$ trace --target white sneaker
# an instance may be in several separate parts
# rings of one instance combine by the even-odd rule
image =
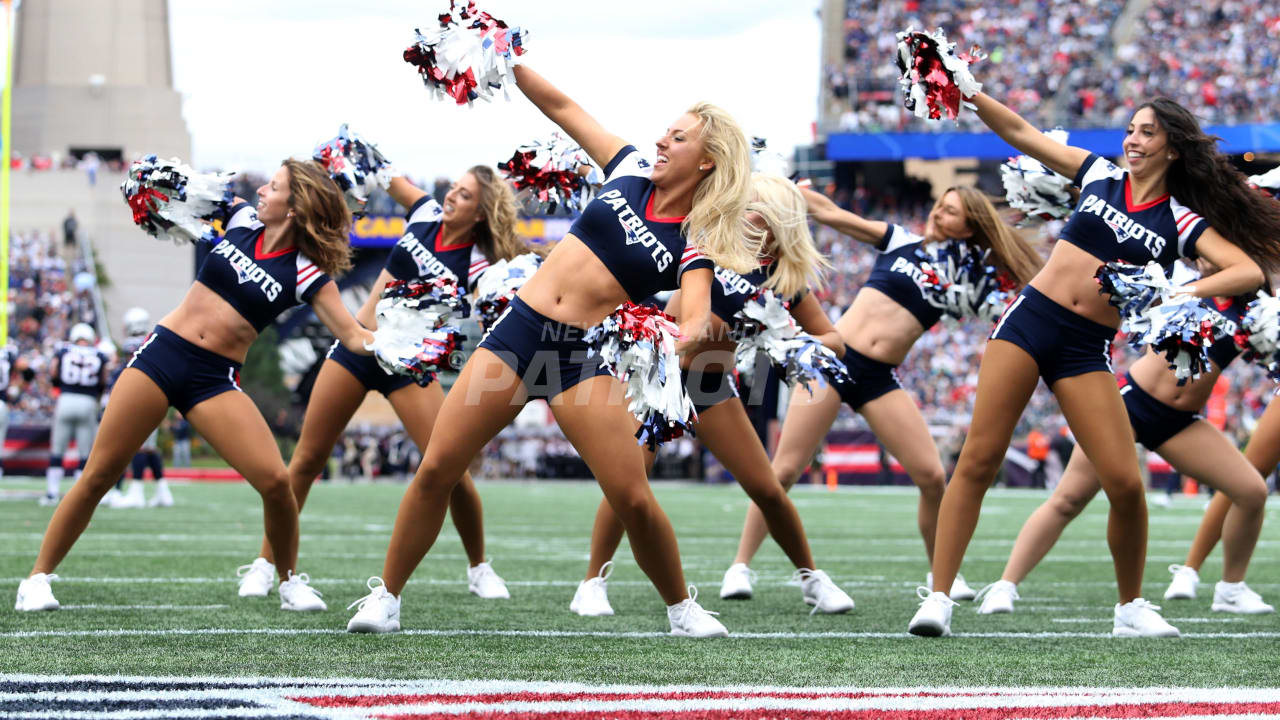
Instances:
[[[696,586],[689,585],[690,597],[677,604],[668,606],[667,610],[672,636],[703,638],[728,636],[728,631],[715,617],[718,613],[705,610],[696,602],[697,592]]]
[[[606,582],[613,569],[613,562],[609,561],[603,565],[597,577],[581,582],[576,591],[570,606],[571,611],[581,616],[612,616],[614,612],[608,600]]]
[[[957,603],[945,594],[941,592],[933,592],[929,587],[917,587],[917,595],[922,601],[917,611],[910,622],[908,628],[908,632],[915,635],[927,637],[949,636],[951,634],[950,623],[953,608]]]
[[[20,582],[16,597],[15,610],[24,612],[33,611],[56,610],[61,606],[52,593],[50,582],[59,576],[55,574],[36,573]]]
[[[497,575],[488,562],[483,562],[473,567],[468,567],[467,571],[469,591],[483,599],[509,599],[510,595],[503,579]]]
[[[720,599],[751,599],[753,595],[753,585],[759,576],[744,563],[733,563],[725,573],[720,591]]]
[[[949,595],[952,600],[959,601],[971,601],[975,599],[977,593],[967,583],[962,574],[957,574],[952,584]],[[926,586],[932,593],[933,583],[933,577],[930,571],[926,577]]]
[[[264,558],[258,557],[252,564],[239,567],[236,574],[240,577],[238,593],[240,597],[267,597],[274,584],[276,575],[275,566]]]
[[[836,585],[824,571],[802,568],[795,571],[793,578],[800,581],[804,602],[814,608],[811,614],[818,612],[829,614],[844,613],[854,608],[854,602],[851,597]]]
[[[1196,569],[1183,565],[1171,564],[1168,568],[1172,575],[1172,579],[1168,588],[1163,595],[1165,600],[1180,599],[1195,599],[1199,581],[1199,577]]]
[[[978,610],[979,614],[987,615],[991,614],[1012,613],[1014,609],[1014,600],[1020,599],[1015,583],[1003,579],[982,588],[977,594],[975,599],[982,598],[982,604]]]
[[[115,509],[127,509],[144,508],[146,503],[141,482],[135,480],[130,485],[127,491],[123,494],[118,496],[116,500],[109,506]]]
[[[1127,604],[1115,604],[1114,621],[1112,635],[1116,637],[1180,637],[1179,631],[1164,620],[1158,612],[1161,608],[1142,598],[1137,598]]]
[[[1228,583],[1220,581],[1216,584],[1211,609],[1216,612],[1225,612],[1241,614],[1267,614],[1275,611],[1273,606],[1264,602],[1260,595],[1248,587],[1244,581],[1236,583]]]
[[[161,480],[156,482],[156,487],[154,495],[147,501],[147,507],[172,507],[174,504],[174,500],[166,481]]]
[[[279,585],[279,593],[281,600],[281,609],[293,611],[327,611],[327,606],[320,596],[320,592],[309,586],[309,576],[305,573],[297,574],[289,570],[289,579]]]
[[[382,579],[378,577],[371,577],[366,583],[371,592],[348,606],[348,610],[358,605],[357,612],[348,623],[346,631],[354,633],[379,633],[398,632],[400,628],[400,599],[388,592]]]
[[[1164,493],[1155,493],[1150,499],[1151,504],[1164,508],[1170,508],[1172,504],[1172,496]]]
[[[37,500],[40,507],[49,507],[56,506],[60,500],[60,495],[47,493]]]
[[[105,505],[109,507],[113,507],[124,497],[114,486],[99,500],[99,505]]]

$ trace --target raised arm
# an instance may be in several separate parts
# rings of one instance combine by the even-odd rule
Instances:
[[[405,176],[396,176],[391,179],[387,192],[397,203],[407,210],[428,193],[414,185]]]
[[[514,74],[518,86],[528,99],[545,115],[565,132],[590,155],[593,160],[602,167],[606,166],[627,143],[621,138],[609,132],[575,102],[539,74],[522,64],[515,67]]]
[[[1019,151],[1039,161],[1050,169],[1068,178],[1073,178],[1089,155],[1087,150],[1062,144],[1050,138],[1007,107],[984,93],[980,92],[967,99],[976,106],[978,116],[996,134]]]
[[[800,188],[807,204],[808,213],[817,222],[862,242],[875,245],[881,241],[888,229],[888,222],[868,220],[839,207],[827,196],[807,188]]]
[[[361,326],[344,305],[335,283],[327,282],[313,297],[311,305],[316,315],[321,321],[346,348],[358,354],[367,356],[371,354],[364,345],[373,341],[373,334]]]

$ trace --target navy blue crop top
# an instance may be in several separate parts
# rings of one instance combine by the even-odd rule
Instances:
[[[466,293],[473,290],[477,280],[490,263],[474,243],[443,247],[439,246],[442,211],[440,206],[431,196],[424,196],[411,207],[406,215],[407,225],[406,232],[393,248],[384,267],[397,280],[431,279],[442,276],[453,278]]]
[[[686,242],[681,228],[684,217],[660,218],[653,215],[654,186],[649,178],[652,167],[633,146],[627,145],[605,167],[606,182],[568,231],[583,242],[606,266],[632,301],[639,301],[660,291],[677,289],[684,271],[701,268],[713,269],[711,261],[704,257],[695,244]]]
[[[1201,300],[1204,304],[1222,314],[1227,320],[1224,327],[1224,335],[1211,345],[1207,352],[1210,358],[1220,369],[1224,369],[1239,355],[1241,351],[1234,341],[1234,336],[1246,311],[1246,305],[1237,299],[1233,298],[1221,301],[1217,298]]]
[[[878,290],[909,311],[926,331],[941,319],[943,311],[930,303],[921,285],[924,280],[924,272],[920,267],[917,252],[923,245],[923,238],[898,225],[889,224],[884,235],[875,247],[879,254],[864,286]]]
[[[309,303],[320,288],[331,279],[295,247],[268,253],[262,251],[263,225],[258,219],[256,210],[247,203],[241,203],[231,209],[223,237],[204,260],[196,279],[225,300],[259,332],[286,310],[300,304]]]
[[[1091,152],[1078,171],[1072,182],[1081,189],[1079,204],[1061,231],[1060,237],[1105,262],[1120,260],[1139,265],[1154,261],[1167,267],[1180,257],[1195,258],[1195,243],[1209,225],[1200,216],[1167,194],[1142,205],[1133,204],[1129,173]]]
[[[775,266],[762,264],[759,269],[745,275],[720,267],[715,267],[714,272],[715,281],[711,289],[711,311],[724,322],[732,324],[735,320],[735,316],[743,307],[748,299],[754,295],[770,277]],[[804,298],[808,291],[804,291],[787,300],[792,306]]]

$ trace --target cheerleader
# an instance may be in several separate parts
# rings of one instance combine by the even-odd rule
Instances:
[[[1229,519],[1240,511],[1230,495],[1220,492],[1214,495],[1205,511],[1184,563],[1170,565],[1171,581],[1164,594],[1165,600],[1194,599],[1199,582],[1199,570],[1219,540],[1224,539],[1224,557],[1223,580],[1216,585],[1212,609],[1236,613],[1238,607],[1252,607],[1257,612],[1271,612],[1271,605],[1263,603],[1251,589],[1243,602],[1237,598],[1233,583],[1228,583],[1227,558],[1230,533],[1227,527]],[[1280,461],[1280,402],[1272,401],[1262,414],[1244,451],[1244,457],[1263,479],[1274,472]]]
[[[680,351],[685,351],[709,330],[712,265],[748,272],[756,262],[756,249],[742,239],[750,233],[743,218],[750,187],[749,149],[743,132],[725,111],[701,102],[677,118],[656,141],[657,161],[651,164],[632,146],[603,128],[592,116],[540,76],[522,64],[514,73],[522,92],[603,167],[607,182],[486,334],[443,403],[440,413],[449,420],[436,428],[415,477],[402,500],[381,576],[369,579],[370,591],[347,626],[353,632],[386,632],[399,630],[400,596],[407,580],[437,538],[451,493],[478,450],[513,419],[529,398],[546,398],[559,425],[593,473],[632,539],[633,553],[667,605],[672,634],[698,637],[727,635],[724,626],[688,595],[672,526],[649,489],[621,382],[606,373],[598,357],[588,357],[583,335],[627,300],[638,301],[660,290],[682,289]]]
[[[323,169],[312,161],[288,159],[259,190],[257,208],[238,198],[227,214],[225,234],[201,265],[194,284],[178,307],[164,318],[133,356],[114,387],[83,474],[59,504],[51,520],[30,577],[18,586],[16,609],[29,611],[55,609],[59,606],[50,589],[52,574],[87,526],[101,497],[112,487],[145,439],[164,419],[170,406],[177,408],[208,443],[262,495],[266,527],[279,572],[282,610],[324,610],[325,605],[304,574],[294,574],[298,539],[297,506],[280,452],[261,413],[239,386],[239,371],[250,344],[281,312],[305,302],[346,346],[361,353],[372,337],[346,310],[331,276],[350,267],[349,235],[351,216],[342,195]]]
[[[933,566],[933,589],[921,588],[922,604],[907,628],[917,636],[949,635],[952,601],[946,597],[978,520],[982,499],[1001,466],[1016,423],[1041,377],[1053,392],[1082,451],[1091,460],[1110,503],[1108,541],[1116,567],[1119,601],[1114,610],[1113,636],[1175,636],[1179,634],[1140,593],[1147,537],[1147,511],[1134,443],[1110,363],[1109,348],[1119,322],[1118,312],[1098,292],[1094,275],[1100,263],[1121,260],[1140,265],[1154,260],[1167,267],[1180,257],[1203,257],[1220,270],[1182,288],[1184,293],[1204,298],[1238,296],[1262,284],[1263,274],[1254,257],[1271,264],[1279,257],[1280,209],[1248,187],[1187,110],[1164,97],[1142,105],[1131,117],[1122,146],[1129,169],[1122,169],[1095,154],[1057,142],[990,97],[980,92],[971,98],[982,121],[1008,143],[1072,181],[1081,190],[1079,205],[1064,227],[1048,261],[996,324],[983,356],[971,427],[941,505]]]
[[[717,267],[711,295],[712,321],[711,340],[700,347],[696,355],[685,355],[681,361],[683,379],[698,415],[696,436],[723,464],[763,512],[769,531],[795,565],[804,601],[820,613],[842,613],[855,607],[852,599],[815,566],[799,515],[784,489],[770,471],[767,453],[755,434],[733,381],[737,342],[731,336],[736,314],[761,287],[790,300],[789,310],[803,330],[840,355],[845,346],[810,290],[822,287],[822,273],[831,266],[815,247],[805,219],[805,200],[793,183],[779,176],[755,174],[751,180],[755,197],[748,207],[748,221],[763,232],[765,257],[760,268],[744,275]],[[583,616],[613,615],[606,589],[607,568],[623,536],[623,526],[607,500],[600,503],[593,528],[587,578],[580,584],[569,609]],[[651,469],[656,454],[646,451],[646,465]],[[670,301],[672,308],[680,307],[679,291]]]
[[[1162,456],[1178,471],[1216,488],[1229,509],[1217,530],[1224,538],[1223,580],[1215,588],[1213,611],[1253,614],[1275,611],[1244,583],[1245,574],[1262,527],[1267,491],[1263,477],[1233,443],[1198,414],[1208,399],[1222,370],[1240,353],[1232,337],[1248,300],[1234,298],[1203,301],[1227,317],[1231,330],[1208,349],[1212,367],[1192,381],[1179,385],[1166,360],[1151,349],[1132,365],[1120,382],[1120,390],[1136,442]],[[1013,601],[1019,598],[1016,587],[1053,547],[1068,523],[1078,516],[1101,488],[1098,474],[1085,452],[1075,452],[1050,498],[1032,513],[1020,531],[1000,580],[982,590],[981,614],[1013,612]]]
[[[375,309],[387,282],[451,277],[464,292],[474,289],[476,281],[491,262],[511,258],[525,250],[515,234],[516,207],[512,190],[487,166],[475,166],[462,175],[445,196],[443,207],[401,175],[392,179],[387,193],[406,210],[407,232],[395,245],[356,318],[365,328],[376,328]],[[387,374],[372,356],[354,353],[335,340],[319,372],[307,405],[298,444],[289,463],[289,477],[300,511],[315,480],[327,462],[339,436],[370,390],[384,395],[419,449],[424,451],[445,395],[438,381],[422,387],[408,376]],[[481,499],[468,472],[449,497],[453,520],[469,560],[468,583],[471,592],[483,598],[509,598],[505,583],[486,562]],[[276,575],[271,544],[264,536],[259,558],[240,568],[240,597],[268,595]]]
[[[916,519],[928,560],[932,563],[937,516],[946,481],[940,455],[916,402],[899,384],[895,371],[917,340],[941,319],[943,312],[929,302],[917,279],[923,275],[916,252],[925,245],[953,239],[991,251],[991,261],[1023,285],[1042,264],[1038,254],[1007,227],[983,194],[973,188],[951,187],[942,194],[928,215],[923,235],[917,235],[898,225],[863,218],[840,208],[824,195],[810,190],[802,191],[814,220],[873,247],[879,252],[869,278],[835,326],[844,346],[843,361],[855,383],[814,389],[794,388],[771,467],[778,481],[788,490],[806,470],[838,414],[841,402],[862,415],[880,442],[901,463],[920,492]],[[735,560],[725,574],[721,589],[721,598],[751,598],[753,591],[749,564],[769,531],[759,508],[749,507]],[[959,577],[951,592],[956,599],[970,600],[975,595]]]

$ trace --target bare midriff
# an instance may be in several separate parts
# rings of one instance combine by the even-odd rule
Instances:
[[[516,294],[535,311],[553,320],[567,325],[586,328],[597,324],[625,301],[629,299],[625,291],[606,266],[585,243],[572,234],[567,234],[555,247],[536,272]]]
[[[249,347],[258,337],[258,332],[235,308],[211,289],[197,280],[191,287],[177,308],[160,320],[159,324],[196,346],[237,362],[243,362]]]
[[[916,341],[926,330],[909,310],[882,292],[873,288],[863,287],[857,294],[852,304],[836,323],[836,328],[843,339],[850,347],[865,357],[894,366],[901,364]]]

